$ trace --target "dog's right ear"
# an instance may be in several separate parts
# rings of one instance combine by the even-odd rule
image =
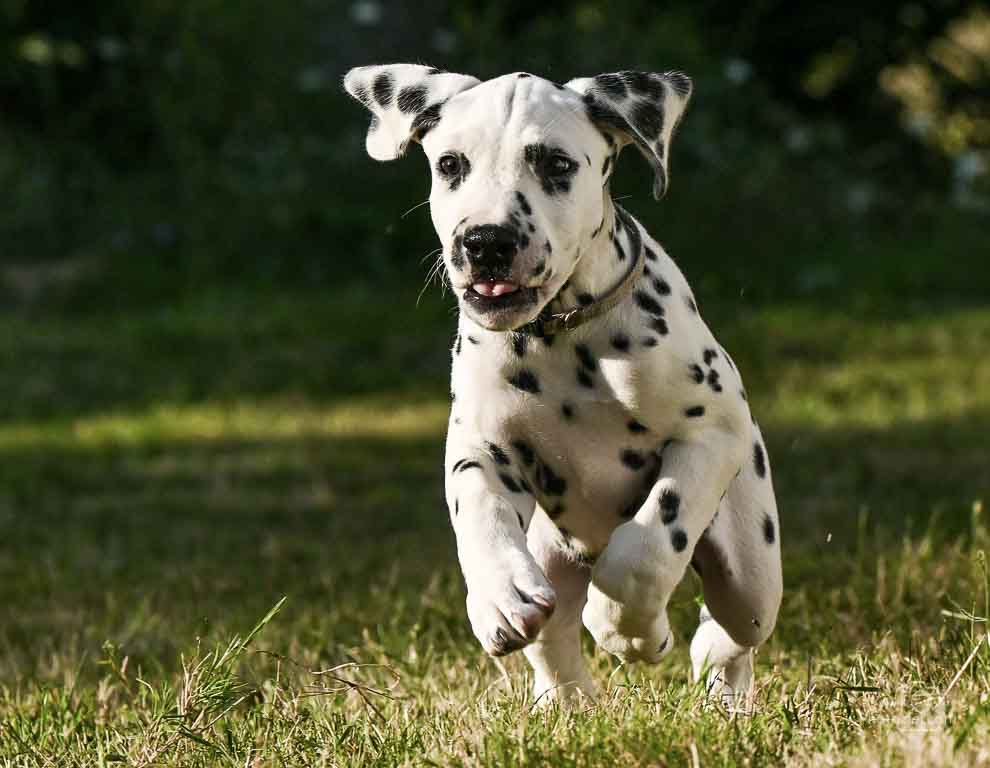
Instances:
[[[477,78],[459,74],[443,72],[435,68],[410,64],[361,66],[350,70],[344,78],[344,86],[347,92],[371,111],[372,116],[366,140],[366,148],[371,157],[380,161],[392,160],[404,154],[410,140],[418,140],[431,128],[439,122],[442,105],[450,97],[480,83]]]

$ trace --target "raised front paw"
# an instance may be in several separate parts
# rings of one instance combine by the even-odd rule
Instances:
[[[505,573],[499,568],[492,568],[492,572],[485,578],[469,585],[467,600],[467,611],[473,631],[486,653],[493,656],[502,656],[522,648],[534,640],[554,611],[556,600],[555,592],[534,563],[534,567],[515,574]]]
[[[593,583],[589,586],[587,602],[582,613],[583,623],[592,635],[599,647],[627,662],[640,661],[652,664],[657,663],[674,645],[665,611],[656,611],[653,606],[628,606],[615,601],[600,590]]]

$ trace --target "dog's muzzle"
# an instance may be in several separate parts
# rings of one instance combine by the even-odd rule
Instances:
[[[498,324],[498,317],[506,317],[531,306],[537,299],[536,289],[524,287],[513,276],[513,268],[520,246],[517,231],[501,225],[489,224],[472,226],[465,232],[461,242],[462,252],[470,268],[470,283],[463,293],[464,302],[477,314],[491,319]]]

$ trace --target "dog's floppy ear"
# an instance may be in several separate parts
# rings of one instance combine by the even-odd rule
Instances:
[[[477,78],[441,71],[431,67],[409,64],[395,64],[359,67],[349,70],[344,79],[344,86],[347,92],[373,112],[365,146],[371,158],[382,161],[392,160],[403,155],[410,140],[417,140],[438,122],[443,102],[455,94],[472,87],[480,82]]]
[[[634,142],[654,168],[655,178],[653,193],[656,199],[661,199],[668,186],[668,163],[669,147],[673,134],[690,98],[693,87],[691,79],[682,72],[653,73],[624,71],[571,80],[565,86],[582,94],[589,118],[608,135],[616,136],[621,146],[629,142]]]

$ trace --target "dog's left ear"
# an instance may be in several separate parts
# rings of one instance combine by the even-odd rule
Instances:
[[[589,117],[599,128],[617,139],[620,145],[634,142],[654,168],[655,178],[653,192],[655,199],[661,199],[668,186],[668,158],[671,139],[690,98],[693,87],[691,79],[682,72],[653,73],[625,71],[571,80],[565,86],[582,94]]]
[[[350,70],[344,78],[344,86],[347,92],[370,110],[372,115],[365,147],[372,158],[382,161],[392,160],[404,154],[410,140],[418,140],[439,121],[442,104],[450,97],[479,83],[478,79],[470,76],[445,72],[431,67],[409,64],[396,64],[358,67]]]

